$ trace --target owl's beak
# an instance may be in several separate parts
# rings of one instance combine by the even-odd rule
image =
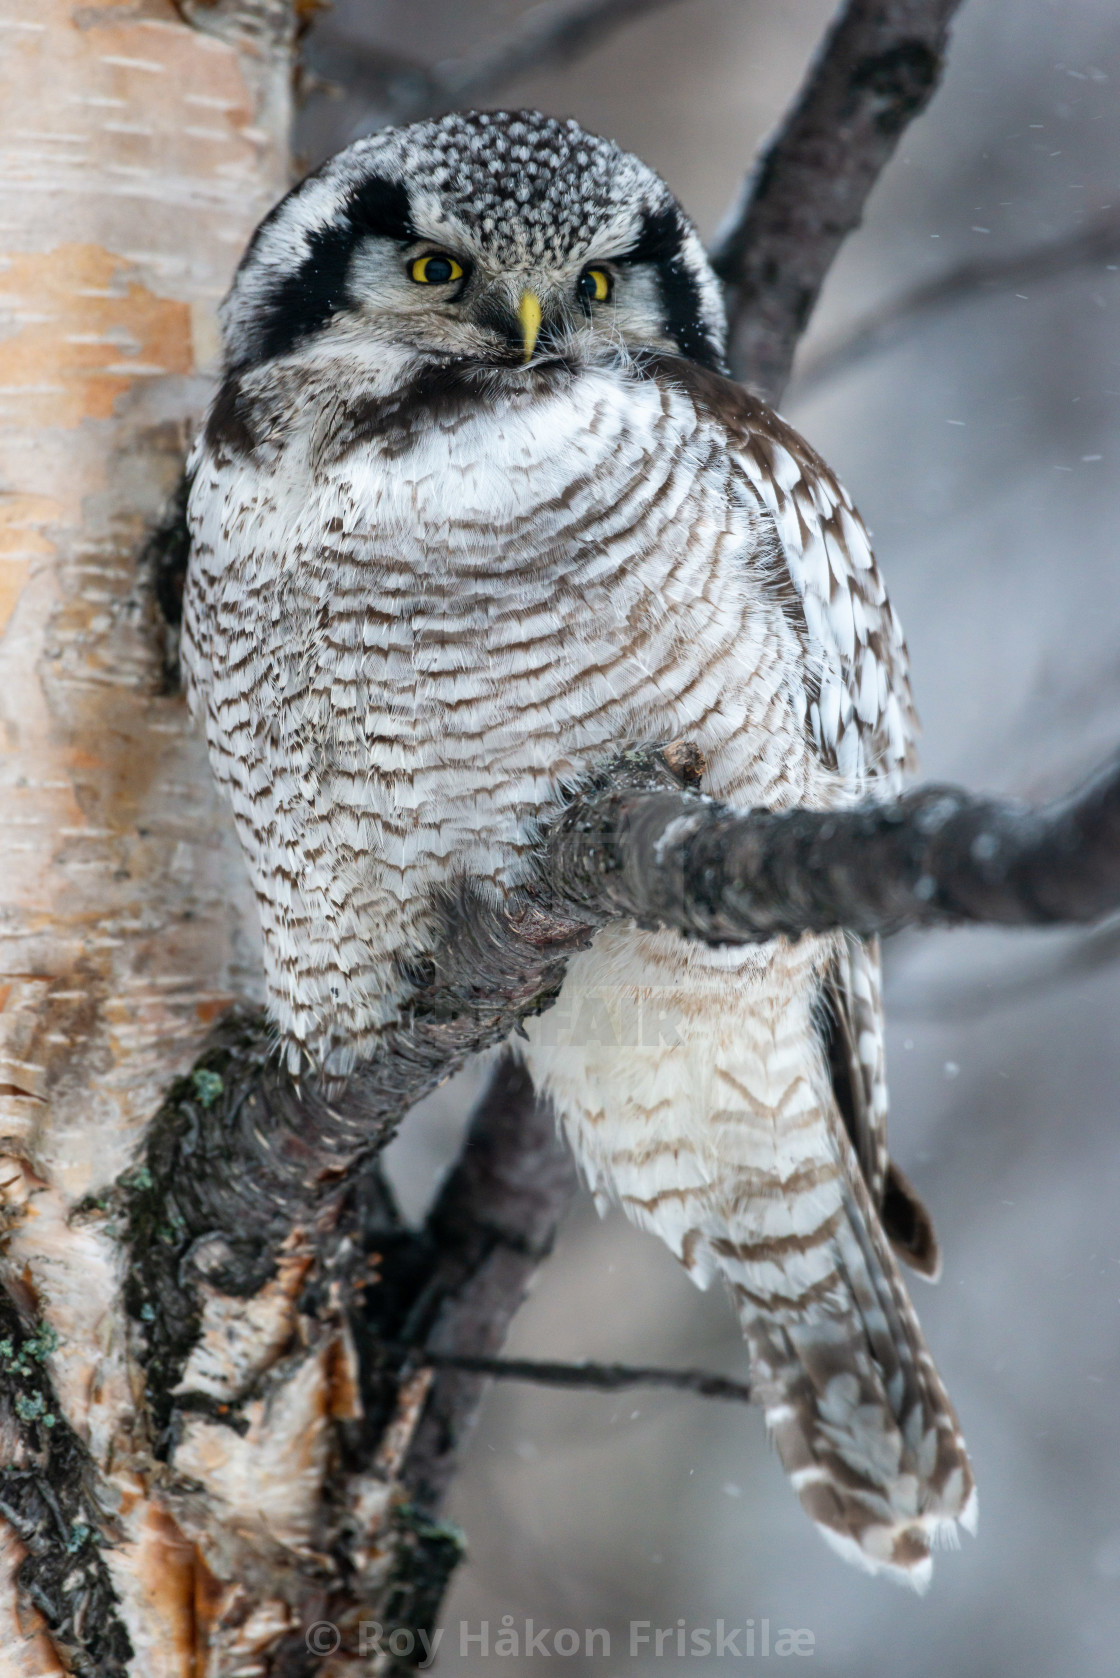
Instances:
[[[541,304],[535,293],[527,290],[522,293],[517,310],[517,315],[521,329],[523,344],[523,361],[527,364],[532,358],[541,326],[542,316]]]

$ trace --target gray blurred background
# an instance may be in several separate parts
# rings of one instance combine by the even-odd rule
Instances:
[[[924,1600],[845,1568],[821,1543],[787,1488],[754,1411],[663,1393],[559,1395],[518,1385],[492,1389],[452,1502],[470,1549],[452,1594],[437,1672],[468,1675],[555,1669],[556,1660],[458,1656],[458,1621],[546,1625],[611,1629],[612,1659],[571,1657],[561,1670],[587,1675],[785,1671],[787,1662],[628,1654],[628,1622],[790,1626],[814,1633],[813,1671],[832,1678],[1043,1678],[1120,1673],[1120,934],[959,934],[900,937],[886,955],[893,1150],[934,1209],[947,1258],[940,1286],[913,1285],[926,1330],[964,1422],[980,1485],[980,1536],[939,1559]],[[924,732],[923,775],[1034,797],[1062,788],[1120,739],[1119,565],[1120,253],[1059,276],[1013,279],[909,324],[887,348],[826,379],[794,378],[783,410],[842,474],[866,517],[908,635]],[[910,131],[831,276],[798,366],[913,286],[973,259],[1015,252],[1078,230],[1120,203],[1120,13],[1115,0],[967,0],[954,29],[948,75],[929,113]],[[686,0],[631,23],[574,66],[517,80],[483,102],[571,114],[636,151],[661,171],[709,237],[738,189],[747,163],[791,96],[833,9],[827,0]],[[693,1364],[746,1373],[736,1327],[722,1296],[698,1294],[661,1246],[581,1202],[516,1327],[509,1349],[521,1355]],[[359,78],[372,48],[432,64],[476,47],[522,14],[520,0],[338,0],[310,40],[309,62],[351,86],[339,97],[316,96],[303,114],[300,147],[309,165],[379,120]],[[447,1161],[478,1071],[414,1113],[392,1153],[404,1205],[418,1216]]]

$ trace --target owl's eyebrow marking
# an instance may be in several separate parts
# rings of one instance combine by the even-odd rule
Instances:
[[[658,264],[672,260],[680,255],[684,237],[684,228],[680,212],[675,204],[671,203],[656,211],[647,209],[643,212],[641,230],[635,242],[615,259],[624,264],[649,263]]]
[[[641,230],[630,248],[614,259],[621,265],[651,264],[657,272],[664,310],[664,329],[685,358],[715,372],[725,372],[718,348],[703,322],[703,302],[699,286],[682,255],[686,228],[679,206],[671,202],[657,210],[647,210],[643,213]]]
[[[286,354],[322,328],[349,300],[346,289],[347,270],[355,247],[366,237],[384,237],[406,245],[417,240],[408,191],[401,182],[374,175],[350,189],[333,221],[306,236],[306,253],[298,267],[275,286],[263,301],[261,324],[253,350],[233,371]]]

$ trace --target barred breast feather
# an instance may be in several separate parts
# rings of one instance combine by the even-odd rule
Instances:
[[[343,363],[332,356],[230,375],[196,456],[183,658],[191,694],[237,817],[261,907],[271,1008],[294,1058],[344,1074],[367,1053],[408,992],[408,963],[431,941],[433,893],[462,873],[509,894],[559,793],[624,744],[687,737],[706,754],[708,791],[741,805],[834,807],[898,784],[914,734],[903,641],[857,513],[827,468],[777,416],[717,375],[675,358],[605,355],[597,366],[531,369],[517,388],[450,367],[394,383],[392,369]],[[557,1113],[594,1192],[666,1242],[699,1283],[722,1275],[740,1311],[757,1392],[797,1495],[829,1540],[863,1566],[924,1583],[933,1539],[974,1517],[973,1480],[955,1416],[923,1341],[890,1245],[931,1274],[937,1251],[925,1211],[887,1157],[877,950],[836,936],[723,951],[614,925],[572,963],[559,1000],[517,1047]]]

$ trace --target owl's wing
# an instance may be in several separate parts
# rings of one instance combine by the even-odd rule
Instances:
[[[940,1249],[931,1217],[910,1182],[888,1155],[886,1129],[888,1106],[884,1048],[884,1019],[881,994],[881,961],[878,941],[845,934],[824,982],[822,1000],[825,1016],[822,1024],[837,1105],[887,1235],[897,1254],[917,1272],[934,1281],[940,1272]]]
[[[796,432],[762,403],[744,394],[745,400],[734,428],[735,451],[753,491],[770,516],[781,553],[804,614],[812,681],[807,722],[811,737],[822,758],[862,795],[888,795],[899,791],[904,773],[913,763],[916,720],[910,691],[908,657],[902,631],[876,564],[867,530],[837,477]]]
[[[798,433],[756,397],[716,375],[674,364],[673,373],[687,384],[696,403],[719,420],[751,491],[771,521],[779,557],[800,605],[808,666],[806,729],[817,750],[860,797],[895,795],[913,762],[916,727],[905,640],[876,564],[867,530],[840,481]],[[878,941],[846,936],[827,976],[822,997],[825,1032],[837,1103],[870,1191],[892,1244],[911,1267],[935,1277],[941,1261],[930,1217],[906,1178],[889,1159],[886,1140],[887,1097]]]

